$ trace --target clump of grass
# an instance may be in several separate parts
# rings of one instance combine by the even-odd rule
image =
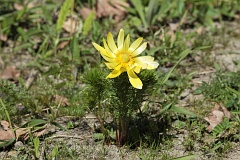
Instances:
[[[222,103],[229,109],[233,111],[234,110],[240,111],[239,110],[239,99],[238,95],[234,94],[229,88],[239,91],[240,89],[240,79],[239,72],[220,72],[218,73],[217,73],[215,78],[209,83],[203,82],[201,86],[198,88],[197,92],[202,93],[208,100],[220,103]]]
[[[28,92],[24,87],[18,86],[12,82],[0,79],[0,97],[2,98],[3,102],[8,110],[10,116],[20,115],[32,112],[34,111],[34,103],[31,97]],[[5,115],[2,109],[0,111],[0,119],[6,119]]]
[[[231,148],[233,144],[232,142],[239,142],[240,137],[235,135],[239,135],[240,131],[239,128],[240,120],[239,122],[240,116],[239,111],[240,93],[239,95],[240,85],[240,79],[239,72],[218,72],[215,77],[212,81],[208,83],[204,82],[198,89],[197,91],[205,96],[206,100],[212,102],[223,104],[231,113],[231,119],[223,118],[223,121],[216,126],[213,130],[212,132],[212,136],[209,136],[213,139],[205,147],[209,149],[210,148],[214,148],[210,151],[214,151],[218,154],[222,154],[225,153]]]

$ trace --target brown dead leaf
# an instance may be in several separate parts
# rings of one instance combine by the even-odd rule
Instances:
[[[204,29],[204,27],[199,27],[196,32],[200,35],[203,33]]]
[[[86,19],[93,11],[90,9],[86,7],[84,7],[79,10],[80,14],[80,16],[81,14],[84,19]]]
[[[1,121],[0,134],[0,140],[8,140],[15,137],[14,133],[13,133],[9,127],[10,126],[8,122],[6,121]]]
[[[230,119],[231,115],[230,111],[227,110],[227,108],[220,104],[221,109],[226,117],[229,119]]]
[[[214,128],[216,126],[223,121],[223,118],[224,116],[228,118],[229,120],[231,115],[230,112],[222,105],[220,105],[216,103],[214,108],[212,110],[209,116],[204,118],[204,119],[210,123],[210,125],[206,128],[208,131],[212,131]]]
[[[13,132],[9,129],[10,130],[0,130],[0,140],[8,140],[12,138],[14,138],[14,136]]]
[[[15,135],[17,139],[27,140],[29,137],[30,132],[32,132],[35,137],[38,137],[42,135],[47,133],[46,126],[46,124],[43,128],[33,131],[29,128],[20,128],[16,126],[15,127],[15,134],[10,128],[10,126],[8,122],[6,121],[1,121],[0,132],[0,140],[8,140],[12,138],[15,138]]]
[[[41,136],[47,133],[47,130],[45,129],[38,131],[34,133],[34,136],[37,137]]]
[[[17,128],[15,132],[17,139],[21,139],[26,140],[30,137],[29,136],[30,129],[24,128],[18,128],[18,130]]]
[[[7,35],[3,34],[0,34],[0,40],[6,42],[8,38]]]
[[[37,130],[33,131],[32,132],[30,128],[20,128],[16,129],[15,133],[18,140],[19,139],[26,140],[31,136],[29,135],[31,131],[32,134],[33,132],[34,137],[38,137],[47,133],[46,126],[43,127],[45,128]]]
[[[78,29],[77,23],[78,24],[77,22],[78,21],[73,18],[69,18],[64,22],[63,27],[67,32],[72,33],[76,32]]]
[[[16,10],[20,10],[24,9],[24,5],[22,5],[18,3],[14,3],[13,5]],[[29,2],[27,5],[26,3],[26,8],[32,8],[38,5],[37,4],[37,3],[33,1]]]
[[[69,41],[64,41],[60,43],[59,43],[57,47],[58,49],[62,49],[66,47],[69,43]]]
[[[124,18],[124,17],[127,12],[125,8],[123,7],[127,7],[130,5],[126,2],[122,1],[118,0],[119,1],[113,0],[97,0],[96,3],[95,7],[91,10],[90,8],[85,7],[80,9],[80,13],[85,19],[93,10],[96,14],[96,17],[99,18],[107,17],[111,15],[113,16],[115,21],[118,21]]]
[[[0,76],[1,79],[8,80],[12,80],[17,81],[18,77],[20,76],[20,72],[17,70],[16,69],[16,68],[11,66],[7,66]]]
[[[3,130],[8,130],[10,125],[7,121],[2,120],[1,123],[1,128],[5,129]]]
[[[33,132],[33,131],[29,130],[31,129],[25,128],[18,128],[16,131],[16,135],[17,139],[27,140],[30,136],[30,134],[29,136],[30,132]],[[34,137],[38,137],[47,133],[47,131],[45,128],[41,130],[34,131],[34,133],[34,135],[33,133]]]
[[[59,95],[54,95],[55,102],[58,104],[60,104],[60,106],[65,106],[63,107],[68,106],[69,106],[69,103],[67,98]]]

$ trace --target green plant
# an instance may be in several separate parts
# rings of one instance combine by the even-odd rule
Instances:
[[[1,98],[0,97],[0,102],[1,108],[0,109],[3,110],[3,111],[6,116],[9,123],[10,129],[12,131],[12,135],[14,135],[14,133],[12,123],[7,109]],[[15,141],[15,138],[10,138],[9,140],[5,141],[0,141],[1,143],[0,144],[0,148],[9,146],[10,145]]]
[[[19,115],[28,113],[33,112],[34,108],[34,103],[31,98],[31,97],[26,89],[26,88],[18,86],[17,86],[13,83],[12,82],[0,79],[0,94],[2,98],[2,100],[4,104],[8,110],[10,117],[15,115]],[[6,115],[4,112],[4,110],[0,110],[1,115],[0,118],[1,119],[6,119]],[[19,103],[22,103],[24,107],[24,108],[19,107],[17,110],[15,106]]]
[[[51,159],[54,160],[56,159],[58,154],[59,154],[58,147],[59,146],[54,146],[52,150],[52,152],[51,157],[52,155]]]
[[[34,154],[35,152],[34,156],[35,154],[35,159],[38,159],[39,157],[39,147],[40,143],[39,138],[35,138],[33,139],[34,149]]]
[[[240,3],[238,0],[230,1],[215,1],[211,0],[198,2],[198,0],[177,0],[179,1],[173,0],[162,0],[158,1],[154,0],[148,0],[147,2],[132,0],[131,1],[135,10],[129,9],[132,14],[138,15],[144,28],[146,29],[152,25],[156,25],[158,21],[159,22],[164,24],[170,22],[180,22],[180,25],[192,24],[196,22],[203,24],[207,26],[213,26],[213,23],[216,19],[221,21],[223,19],[232,19],[235,13],[239,11],[240,7]],[[132,17],[132,20],[136,22],[137,21],[135,17]]]
[[[198,93],[202,93],[207,99],[211,101],[223,103],[226,107],[232,111],[239,111],[239,107],[238,106],[239,102],[239,98],[236,92],[231,92],[234,90],[238,91],[239,89],[240,91],[240,77],[238,72],[234,73],[235,72],[219,72],[213,80],[209,83],[203,82],[201,86],[199,87],[197,91]]]
[[[183,143],[184,148],[185,146],[185,150],[190,151],[192,151],[194,148],[194,141],[190,138],[186,138],[184,142]]]
[[[149,72],[143,72],[140,76],[144,84],[144,81],[149,87],[145,87],[141,90],[133,89],[126,76],[127,75],[123,75],[118,78],[111,80],[106,81],[103,72],[99,69],[93,69],[85,74],[84,80],[88,85],[85,91],[85,97],[91,109],[95,114],[97,116],[102,128],[102,131],[105,137],[105,138],[109,139],[109,134],[105,127],[104,122],[104,115],[109,116],[109,112],[111,114],[111,118],[113,118],[114,123],[118,125],[119,127],[123,127],[121,131],[126,131],[128,127],[123,121],[120,117],[124,117],[126,122],[129,123],[129,119],[136,110],[140,110],[139,107],[145,95],[150,88],[149,86],[155,82],[153,73]],[[119,135],[116,136],[119,138]],[[123,140],[126,141],[127,139]],[[119,134],[121,133],[116,133]]]

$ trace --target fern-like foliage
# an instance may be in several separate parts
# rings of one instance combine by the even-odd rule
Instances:
[[[133,88],[129,81],[128,77],[126,72],[122,73],[120,76],[113,79],[105,79],[107,71],[102,71],[96,68],[84,74],[84,81],[87,85],[85,88],[84,95],[86,102],[91,110],[96,110],[99,104],[104,105],[104,110],[111,113],[112,118],[116,118],[123,115],[131,117],[140,108],[141,104],[144,100],[145,97],[149,95],[152,91],[153,85],[156,81],[153,71],[143,71],[138,75],[144,84],[141,90]]]
[[[213,130],[213,134],[215,137],[219,135],[225,133],[223,132],[227,131],[231,126],[229,121],[230,120],[225,117],[223,121],[216,126],[215,126]]]
[[[107,99],[107,92],[111,91],[111,81],[109,81],[105,79],[106,75],[105,72],[97,68],[95,68],[91,70],[86,72],[83,77],[83,81],[88,85],[85,87],[84,94],[84,100],[88,106],[90,110],[94,111],[99,104],[97,103],[103,103],[101,102],[105,100],[103,99]]]

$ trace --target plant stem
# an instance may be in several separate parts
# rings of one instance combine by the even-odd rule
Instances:
[[[128,115],[128,107],[126,106],[124,93],[120,94],[121,96],[120,101],[121,99],[121,104],[119,108],[119,118],[118,129],[116,130],[117,136],[117,145],[121,146],[125,144],[127,142],[128,134],[128,128],[129,122],[128,118],[129,120],[127,113]],[[123,91],[122,89],[121,91]]]

